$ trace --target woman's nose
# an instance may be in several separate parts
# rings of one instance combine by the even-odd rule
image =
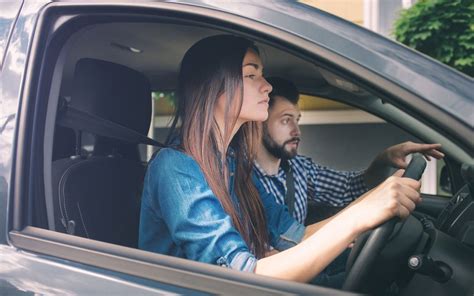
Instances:
[[[261,88],[263,92],[268,94],[271,93],[272,89],[272,85],[263,77],[263,83],[262,88]]]

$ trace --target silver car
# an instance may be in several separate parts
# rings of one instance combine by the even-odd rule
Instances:
[[[0,295],[33,293],[53,295],[88,294],[221,294],[238,295],[261,294],[299,294],[350,295],[361,293],[400,295],[474,295],[474,289],[474,131],[474,86],[473,79],[411,49],[324,12],[294,1],[214,1],[202,0],[164,1],[2,1],[0,14]],[[139,198],[147,159],[162,131],[156,120],[150,133],[151,117],[161,109],[152,94],[171,94],[175,90],[180,59],[190,46],[203,37],[222,33],[236,34],[254,40],[264,55],[266,75],[280,75],[292,80],[305,95],[334,100],[376,116],[423,142],[443,144],[445,166],[438,180],[448,193],[446,197],[425,194],[423,202],[409,219],[397,224],[386,237],[359,241],[353,249],[344,290],[339,290],[279,280],[144,251],[137,248]]]

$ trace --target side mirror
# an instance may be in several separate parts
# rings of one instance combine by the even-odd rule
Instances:
[[[447,193],[452,194],[453,194],[452,189],[452,184],[447,166],[445,165],[444,165],[441,170],[440,174],[439,185],[441,189]]]

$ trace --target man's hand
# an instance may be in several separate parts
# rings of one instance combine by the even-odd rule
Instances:
[[[429,162],[432,157],[436,159],[440,159],[444,157],[444,154],[437,149],[441,149],[441,144],[424,144],[414,143],[409,141],[396,145],[392,146],[384,150],[373,162],[380,161],[379,167],[381,165],[388,165],[400,169],[405,169],[408,164],[406,160],[406,156],[412,153],[422,153]]]
[[[372,188],[379,184],[384,180],[389,168],[405,169],[408,164],[405,157],[412,153],[422,153],[428,161],[432,158],[439,159],[443,158],[444,154],[439,151],[441,144],[421,144],[408,141],[403,143],[392,146],[386,149],[376,157],[367,170],[364,177],[366,183],[369,188]]]

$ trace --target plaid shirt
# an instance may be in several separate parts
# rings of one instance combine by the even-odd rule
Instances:
[[[339,207],[346,205],[360,196],[365,193],[368,189],[365,184],[363,178],[364,171],[350,172],[337,171],[316,164],[308,157],[298,155],[288,161],[292,169],[294,178],[295,198],[294,211],[293,215],[297,221],[303,224],[307,214],[307,200],[313,200],[317,202]],[[277,175],[267,175],[265,171],[255,161],[254,170],[257,177],[267,192],[272,194],[279,204],[285,204],[285,197],[287,189],[286,184],[286,172],[280,167]]]

